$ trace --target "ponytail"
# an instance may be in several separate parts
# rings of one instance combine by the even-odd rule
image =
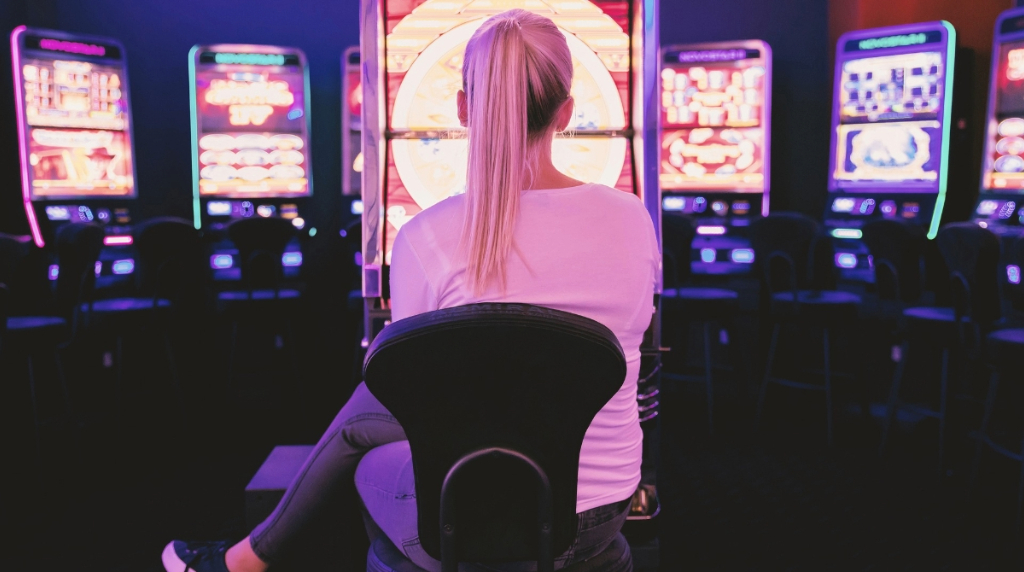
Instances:
[[[565,38],[550,20],[517,8],[492,17],[469,40],[463,65],[463,77],[468,109],[468,167],[466,183],[466,215],[462,238],[467,254],[468,285],[479,294],[496,278],[503,289],[506,285],[505,263],[513,247],[513,233],[519,209],[520,192],[531,185],[533,173],[526,173],[535,142],[550,132],[557,109],[569,96],[572,73],[572,63]]]

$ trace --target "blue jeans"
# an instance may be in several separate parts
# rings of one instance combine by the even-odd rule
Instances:
[[[414,481],[408,443],[401,425],[369,391],[364,384],[360,384],[324,434],[270,516],[250,533],[250,543],[255,554],[269,564],[279,563],[318,514],[320,507],[326,505],[354,481],[368,513],[378,528],[417,565],[429,571],[440,570],[440,563],[427,555],[419,544]],[[577,536],[567,551],[556,559],[556,569],[599,553],[615,538],[627,518],[628,500],[603,506],[580,514]],[[531,565],[524,564],[502,565],[500,571],[525,572]]]

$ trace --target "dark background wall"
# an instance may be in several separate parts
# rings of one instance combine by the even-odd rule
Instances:
[[[340,56],[345,47],[358,44],[357,1],[203,0],[6,0],[0,3],[0,28],[5,36],[18,23],[119,38],[127,48],[135,127],[139,201],[136,210],[141,217],[162,214],[190,217],[191,177],[187,53],[193,44],[226,42],[279,44],[301,47],[309,57],[312,92],[314,191],[316,209],[311,223],[325,230],[337,229],[344,217],[340,195]],[[772,208],[796,209],[818,217],[825,201],[831,69],[828,59],[828,3],[823,0],[723,0],[717,1],[665,0],[661,3],[662,44],[758,38],[768,41],[774,52],[774,95],[772,149]],[[0,73],[0,229],[10,232],[28,232],[21,214],[11,73]],[[0,67],[9,65],[9,42],[0,42]]]

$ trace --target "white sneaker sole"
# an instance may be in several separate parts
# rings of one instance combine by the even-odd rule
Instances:
[[[174,549],[174,541],[170,541],[166,546],[162,554],[162,562],[166,572],[186,572],[187,566],[177,555]]]

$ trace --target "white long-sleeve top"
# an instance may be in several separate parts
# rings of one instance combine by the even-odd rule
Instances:
[[[478,296],[468,287],[465,256],[457,254],[465,213],[465,196],[453,196],[425,210],[402,227],[393,246],[390,277],[392,319],[397,320],[428,311],[482,302],[511,302],[532,304],[581,315],[605,325],[617,336],[626,356],[627,374],[619,391],[599,412],[586,432],[580,455],[577,500],[577,513],[631,497],[639,482],[642,444],[636,399],[642,337],[652,318],[653,288],[661,261],[651,218],[638,197],[600,184],[586,184],[570,188],[523,191],[514,234],[514,249],[506,263],[507,283],[504,292],[496,282]]]

